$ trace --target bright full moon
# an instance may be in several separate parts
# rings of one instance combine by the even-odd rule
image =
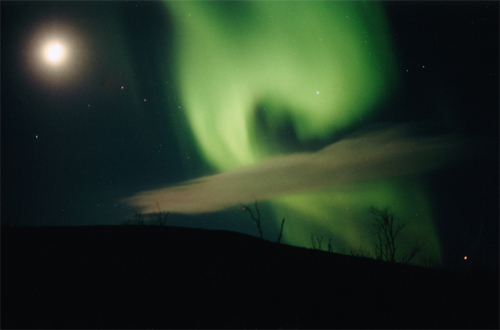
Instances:
[[[26,64],[25,69],[26,77],[42,88],[52,88],[56,86],[59,88],[72,88],[76,83],[80,83],[89,78],[88,72],[89,47],[89,43],[82,32],[82,28],[76,24],[67,23],[59,21],[44,21],[33,25],[29,34],[24,42],[23,48]]]
[[[57,41],[52,41],[54,42],[49,42],[44,48],[44,52],[43,50],[45,60],[54,65],[55,65],[59,64],[63,62],[66,56],[66,51],[65,47],[61,43]]]

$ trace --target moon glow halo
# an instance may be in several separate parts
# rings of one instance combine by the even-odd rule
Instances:
[[[81,27],[76,24],[72,24],[59,22],[53,22],[49,23],[37,23],[28,29],[27,37],[24,41],[23,49],[23,53],[25,57],[25,64],[24,71],[28,79],[38,88],[43,92],[47,91],[47,88],[52,89],[65,90],[80,86],[82,82],[87,81],[89,74],[89,43]]]

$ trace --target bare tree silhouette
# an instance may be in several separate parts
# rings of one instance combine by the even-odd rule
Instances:
[[[322,250],[321,244],[322,246],[322,241],[324,237],[322,236],[317,235],[316,238],[314,234],[311,234],[311,238],[312,248],[316,250]]]
[[[422,244],[418,241],[416,241],[412,248],[406,252],[407,253],[400,251],[400,247],[396,241],[399,234],[405,227],[407,223],[402,223],[396,224],[393,214],[388,207],[382,209],[378,209],[372,206],[369,212],[373,217],[372,226],[377,237],[377,242],[375,245],[375,251],[376,259],[394,262],[408,263],[418,254],[423,250]]]
[[[261,220],[260,213],[257,200],[256,200],[254,205],[255,207],[255,216],[254,214],[251,209],[251,208],[243,204],[240,205],[242,205],[242,209],[244,212],[248,212],[257,225],[258,230],[259,232],[260,238],[263,238],[263,235],[261,227]],[[285,218],[283,218],[280,229],[278,237],[277,243],[280,243],[282,237],[283,229],[285,221]]]
[[[284,220],[282,220],[279,234],[277,242],[279,244],[281,240],[282,236],[283,229],[285,220],[285,218],[282,219]]]
[[[242,208],[244,212],[249,212],[252,219],[256,222],[257,226],[260,236],[260,238],[263,238],[263,236],[260,223],[261,221],[259,208],[258,210],[258,204],[256,200],[255,202],[255,208],[257,217],[255,217],[253,212],[252,212],[251,208],[243,204],[242,203]]]
[[[352,256],[366,258],[373,258],[373,254],[368,250],[362,247],[357,248],[351,247],[350,250],[350,255]]]
[[[424,254],[420,256],[420,264],[425,267],[428,268],[439,268],[439,263],[437,259],[431,255],[424,253]]]
[[[135,212],[133,216],[133,221],[138,225],[144,225],[145,219],[144,214],[137,212]]]
[[[333,243],[332,245],[333,239],[330,237],[329,236],[328,243],[328,252],[334,253],[333,252]]]
[[[162,212],[158,203],[157,202],[158,211],[159,212],[150,214],[150,219],[153,225],[154,224],[155,224],[159,226],[164,226],[170,213],[170,212],[164,213],[166,214],[162,213]]]

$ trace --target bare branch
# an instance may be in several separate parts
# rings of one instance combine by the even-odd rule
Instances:
[[[437,268],[439,267],[439,263],[436,258],[426,253],[424,253],[420,258],[420,264],[425,267],[428,268]]]
[[[332,239],[330,236],[328,243],[328,252],[333,252]]]
[[[133,218],[134,221],[139,225],[144,225],[144,214],[137,212],[135,212]]]
[[[362,247],[356,248],[351,247],[350,250],[350,255],[352,256],[366,258],[371,258],[372,256],[370,252]]]
[[[313,249],[317,249],[316,246],[316,244],[314,238],[314,234],[311,234],[311,239],[312,247]]]
[[[150,220],[153,225],[164,226],[170,213],[168,212],[165,214],[163,214],[160,207],[158,203],[156,203],[156,204],[158,208],[158,212],[156,213],[151,213],[149,216]]]
[[[322,250],[321,244],[322,245],[323,236],[316,236],[316,238],[314,234],[311,234],[312,248],[316,250]]]
[[[404,263],[408,263],[417,255],[423,251],[423,245],[418,241],[417,241],[408,254],[407,254],[402,262]]]
[[[406,254],[399,257],[402,253],[400,248],[397,243],[397,238],[398,236],[406,226],[406,223],[396,224],[394,215],[393,215],[388,207],[382,209],[378,209],[372,206],[369,212],[373,215],[372,227],[377,238],[377,242],[375,245],[375,251],[376,259],[384,260],[394,262],[400,262],[407,263],[415,257],[419,253],[422,251],[422,245],[417,242],[413,248]]]
[[[318,242],[318,249],[321,250],[322,250],[321,244],[322,245],[323,236],[319,237],[318,235],[316,238]]]
[[[249,212],[252,219],[256,222],[260,237],[261,238],[263,238],[260,222],[260,212],[258,208],[258,204],[256,199],[255,204],[255,206],[257,217],[255,217],[253,212],[252,212],[251,208],[243,204],[241,204],[244,212]]]
[[[281,239],[284,225],[285,219],[284,217],[281,223],[281,226],[277,242],[279,244]]]

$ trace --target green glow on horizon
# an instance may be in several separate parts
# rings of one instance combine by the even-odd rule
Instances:
[[[286,196],[271,200],[275,208],[276,215],[287,214],[287,221],[294,224],[284,227],[284,237],[294,237],[293,245],[311,247],[311,234],[324,236],[323,249],[330,236],[338,251],[344,251],[348,253],[351,247],[372,249],[375,237],[371,230],[371,217],[368,211],[371,206],[382,208],[390,204],[390,209],[394,213],[396,221],[406,222],[406,227],[400,234],[398,244],[403,250],[411,248],[416,239],[424,243],[426,252],[440,260],[440,249],[439,238],[436,232],[429,203],[424,186],[415,179],[391,180],[370,181],[365,184],[345,185],[334,189],[305,194]]]
[[[165,3],[175,27],[175,37],[177,78],[184,113],[200,152],[211,166],[221,172],[256,163],[269,156],[284,152],[268,133],[279,130],[285,120],[291,126],[292,133],[300,142],[331,139],[335,132],[353,125],[376,111],[377,104],[389,95],[396,82],[395,59],[387,23],[380,3],[336,1],[301,2],[297,1],[201,2],[170,1]],[[369,205],[391,206],[395,213],[407,219],[413,214],[419,214],[412,236],[424,240],[431,254],[439,258],[439,242],[434,226],[426,193],[415,178],[407,187],[392,180],[377,181],[345,191],[339,189],[282,197],[271,201],[277,222],[287,216],[283,239],[290,244],[310,247],[310,236],[315,226],[339,239],[337,249],[344,245],[356,247],[370,240],[364,225],[359,222],[367,218]],[[258,124],[257,113],[266,124],[265,130]]]

